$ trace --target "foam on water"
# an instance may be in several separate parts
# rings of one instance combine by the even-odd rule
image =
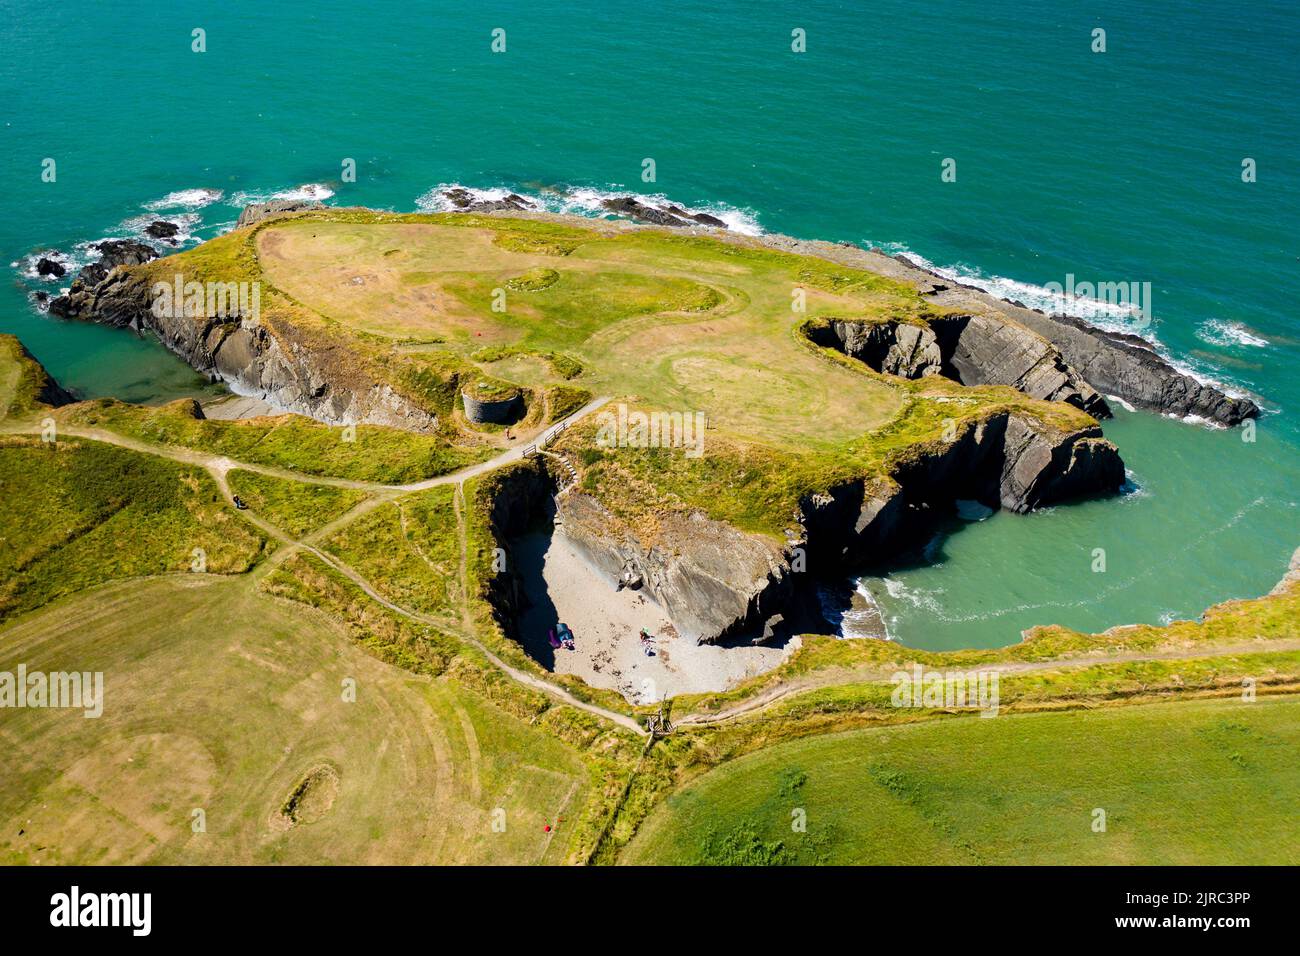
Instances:
[[[142,204],[144,208],[154,211],[182,208],[187,209],[198,209],[212,204],[220,200],[224,194],[221,189],[201,188],[193,188],[174,191],[159,199]]]
[[[437,212],[455,211],[456,207],[444,195],[446,191],[454,189],[463,190],[476,201],[499,201],[511,194],[519,195],[543,211],[605,219],[614,215],[603,205],[605,201],[631,197],[644,204],[659,209],[674,206],[688,213],[711,215],[725,223],[729,231],[756,237],[764,232],[752,210],[741,209],[724,203],[711,203],[698,207],[675,201],[663,194],[644,194],[624,189],[583,187],[564,189],[527,190],[505,186],[488,187],[468,186],[461,183],[451,182],[438,184],[417,198],[416,204],[422,211]]]
[[[1148,342],[1153,350],[1178,372],[1202,384],[1216,388],[1233,398],[1255,398],[1249,391],[1228,381],[1225,371],[1187,357],[1174,357],[1160,342],[1149,319],[1137,307],[1107,303],[1097,299],[1061,294],[1044,287],[997,275],[989,276],[979,270],[963,264],[949,267],[939,266],[899,243],[881,243],[874,246],[955,283],[974,287],[999,298],[1050,314],[1063,314],[1079,318],[1104,331],[1122,334],[1138,335]],[[1233,324],[1233,329],[1222,334],[1240,344],[1267,345],[1267,341],[1251,334],[1238,324]],[[1197,424],[1211,424],[1190,415],[1185,421]]]
[[[1271,345],[1268,340],[1252,332],[1243,323],[1212,319],[1200,324],[1197,333],[1198,337],[1211,344],[1226,347],[1241,346],[1263,348]]]
[[[323,201],[333,196],[335,191],[324,184],[308,183],[291,188],[274,191],[261,190],[255,191],[241,191],[231,195],[230,204],[239,207],[254,203],[258,203],[276,200],[305,201]]]

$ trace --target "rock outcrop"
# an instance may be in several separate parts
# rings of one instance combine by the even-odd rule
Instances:
[[[1120,335],[1096,328],[1075,317],[1062,315],[1048,315],[1031,310],[1016,308],[1016,321],[1052,340],[1068,362],[1102,393],[1116,395],[1136,407],[1181,417],[1194,416],[1225,426],[1232,426],[1259,415],[1259,407],[1248,399],[1229,396],[1217,388],[1178,371],[1156,352],[1151,344],[1137,336]]]
[[[1270,592],[1270,596],[1275,596],[1287,593],[1294,587],[1300,584],[1300,548],[1297,548],[1293,553],[1288,565],[1288,569],[1285,575]]]
[[[166,240],[173,240],[180,232],[180,227],[175,223],[163,220],[157,220],[148,224],[144,230],[146,234],[155,238]]]
[[[236,228],[242,228],[253,225],[273,216],[324,208],[324,204],[315,200],[271,200],[266,202],[249,204],[241,212],[236,223]]]
[[[183,309],[163,310],[160,316],[152,309],[152,288],[148,277],[128,267],[156,257],[155,251],[141,243],[102,243],[103,260],[85,268],[72,284],[68,294],[51,301],[50,312],[61,317],[155,332],[164,345],[199,371],[225,381],[242,394],[253,394],[276,406],[332,424],[378,424],[426,433],[437,429],[437,417],[357,366],[345,346],[316,341],[281,322],[274,330],[254,317],[235,314],[187,316]]]
[[[0,333],[0,349],[8,353],[18,361],[19,377],[13,398],[16,404],[29,406],[32,403],[53,407],[63,406],[77,401],[76,397],[57,382],[16,336]],[[0,405],[0,418],[4,418],[11,409]],[[27,407],[22,410],[31,410]]]
[[[863,362],[876,371],[912,379],[943,373],[945,360],[933,329],[906,323],[892,322],[866,322],[833,320],[828,327],[834,339],[819,336],[814,339],[820,344],[828,344]]]
[[[970,426],[951,444],[925,447],[898,465],[889,479],[851,481],[808,497],[800,506],[797,525],[784,546],[764,536],[746,533],[697,512],[657,515],[654,542],[646,542],[617,521],[595,497],[573,490],[558,500],[558,519],[562,532],[611,583],[638,577],[644,590],[665,610],[680,633],[705,643],[762,631],[777,615],[795,611],[809,597],[816,578],[840,575],[852,565],[885,561],[903,551],[935,514],[959,499],[974,499],[1020,513],[1063,500],[1116,492],[1125,481],[1124,465],[1115,447],[1094,427],[1060,434],[1034,418],[1001,412]],[[808,574],[795,571],[800,556],[806,558]]]
[[[1259,414],[1259,407],[1249,399],[1227,396],[1221,389],[1180,372],[1142,337],[1108,332],[1073,316],[1049,315],[997,297],[971,286],[963,285],[908,260],[847,244],[802,240],[770,233],[759,240],[765,246],[804,255],[812,255],[902,281],[915,287],[939,308],[985,318],[993,323],[1016,325],[1046,339],[1059,353],[1063,361],[1100,395],[1113,395],[1136,407],[1176,416],[1195,416],[1229,427]]]
[[[535,204],[521,196],[511,193],[499,199],[484,198],[462,187],[452,187],[444,190],[440,193],[456,211],[479,213],[505,211],[520,211],[537,209]]]
[[[41,257],[37,263],[36,270],[38,275],[42,277],[52,277],[56,278],[64,276],[67,273],[65,267],[57,261],[47,257]]]
[[[1036,399],[1066,402],[1101,419],[1111,414],[1106,402],[1076,370],[1067,364],[1052,343],[1021,326],[980,315],[955,315],[933,319],[928,326],[894,321],[874,322],[831,320],[825,329],[814,329],[812,337],[817,344],[828,345],[862,361],[877,371],[911,379],[939,373],[966,385],[1008,385]]]
[[[709,227],[727,229],[726,223],[720,219],[706,213],[690,213],[674,205],[656,206],[652,205],[632,196],[604,199],[601,204],[606,210],[617,215],[626,216],[643,223],[678,228],[704,225]]]

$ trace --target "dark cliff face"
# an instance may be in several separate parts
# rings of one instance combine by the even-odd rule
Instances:
[[[891,479],[849,481],[803,500],[786,542],[740,531],[696,511],[657,516],[658,533],[654,542],[644,542],[618,522],[596,498],[572,489],[555,501],[557,528],[614,587],[620,579],[635,578],[672,620],[680,634],[705,642],[758,633],[775,615],[798,618],[798,609],[811,599],[818,579],[839,578],[865,563],[886,561],[905,550],[937,513],[959,499],[975,499],[1018,512],[1078,497],[1114,493],[1125,481],[1124,465],[1115,447],[1095,427],[1059,434],[1032,419],[1002,412],[969,427],[950,444],[923,447],[896,468]],[[502,548],[548,507],[555,487],[540,464],[510,470],[493,501],[492,528]],[[494,580],[490,597],[508,634],[513,632],[513,618],[518,614],[520,589],[508,574]]]
[[[1106,402],[1078,371],[1066,363],[1060,351],[1043,337],[1016,325],[998,322],[985,316],[957,315],[932,319],[928,327],[898,322],[872,323],[848,320],[831,320],[826,328],[810,333],[816,344],[833,347],[879,371],[910,379],[939,374],[967,385],[1007,385],[1037,399],[1066,402],[1100,419],[1111,415]]]
[[[890,481],[846,483],[803,502],[803,523],[812,565],[821,573],[843,572],[846,565],[885,562],[902,550],[929,520],[934,509],[947,508],[958,499],[971,499],[1018,513],[1071,499],[1116,493],[1125,483],[1125,468],[1117,450],[1095,427],[1062,434],[1054,432],[1034,420],[1002,412],[968,428],[949,445],[925,449],[897,466]]]
[[[87,267],[73,282],[68,294],[51,301],[50,313],[62,317],[155,332],[166,347],[183,358],[197,370],[230,383],[236,391],[257,395],[284,409],[331,424],[376,424],[427,433],[437,429],[437,418],[383,382],[361,373],[333,353],[335,349],[318,347],[283,322],[273,331],[254,317],[237,314],[186,316],[183,309],[164,310],[160,316],[152,309],[153,291],[149,278],[130,268],[144,260],[137,250],[114,250],[113,257]]]
[[[1017,320],[1051,338],[1072,365],[1102,392],[1119,396],[1136,407],[1182,417],[1194,415],[1225,426],[1232,426],[1259,415],[1259,407],[1249,399],[1229,397],[1218,389],[1179,372],[1152,350],[1148,343],[1135,336],[1121,336],[1091,327],[1079,319],[1067,316],[1049,316],[1027,310],[1018,310]]]
[[[955,281],[905,259],[854,246],[768,234],[761,238],[763,245],[799,254],[811,255],[909,283],[939,309],[981,317],[992,323],[1026,329],[1049,342],[1068,366],[1098,393],[1115,396],[1139,408],[1181,416],[1195,415],[1229,427],[1259,414],[1258,406],[1248,399],[1228,397],[1222,390],[1182,374],[1141,337],[1107,332],[1072,316],[1044,314]]]

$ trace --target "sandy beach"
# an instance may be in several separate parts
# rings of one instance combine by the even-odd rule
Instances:
[[[644,704],[680,694],[726,690],[747,678],[774,668],[797,646],[797,637],[783,646],[701,645],[677,635],[664,611],[642,591],[620,590],[580,556],[563,533],[533,532],[515,541],[511,550],[531,605],[519,621],[521,639],[528,653],[555,673],[576,675],[592,686],[617,690],[633,703]],[[551,649],[547,633],[559,621],[567,624],[575,636],[575,650]],[[643,628],[655,636],[652,656],[645,653],[639,635]]]

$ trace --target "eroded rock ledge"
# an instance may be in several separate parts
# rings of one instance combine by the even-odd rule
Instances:
[[[697,511],[656,516],[656,540],[646,543],[613,516],[596,497],[574,490],[557,498],[556,527],[614,587],[619,580],[635,579],[664,610],[681,634],[705,642],[759,634],[778,614],[789,620],[806,619],[818,579],[837,578],[856,565],[886,561],[905,550],[937,512],[959,499],[974,499],[1020,513],[1068,499],[1116,492],[1125,481],[1124,465],[1116,449],[1095,426],[1061,434],[1033,418],[1002,411],[970,425],[952,443],[921,446],[886,479],[849,481],[803,499],[786,543],[740,531]],[[503,475],[492,505],[491,526],[501,548],[541,513],[554,489],[539,461]],[[494,582],[492,601],[507,634],[520,608],[522,589],[505,574]]]
[[[103,260],[86,267],[72,283],[68,294],[51,301],[50,313],[62,317],[155,332],[164,345],[199,371],[228,383],[236,392],[257,396],[284,410],[299,413],[330,424],[378,424],[427,433],[437,429],[437,417],[360,369],[343,346],[279,323],[274,330],[253,317],[236,314],[190,317],[182,309],[160,316],[153,312],[151,279],[129,268],[158,257],[153,248],[137,242],[102,244]],[[298,210],[304,203],[272,203],[245,209],[255,223],[263,212],[269,215]]]
[[[1226,395],[1221,389],[1182,373],[1156,351],[1152,344],[1139,336],[1108,332],[1073,316],[1047,314],[996,297],[971,286],[962,285],[901,258],[847,244],[798,239],[772,234],[756,240],[767,246],[801,254],[818,256],[854,268],[866,270],[912,284],[939,308],[983,318],[992,324],[1023,329],[1050,342],[1065,364],[1098,393],[1115,396],[1136,407],[1181,417],[1195,416],[1220,425],[1232,426],[1259,415],[1259,408],[1252,400]]]
[[[1103,398],[1063,357],[1053,343],[1017,325],[997,321],[982,315],[953,315],[931,319],[927,326],[893,321],[883,322],[836,320],[811,328],[808,335],[816,344],[832,347],[860,360],[877,371],[912,379],[939,374],[967,385],[1009,385],[1036,399],[1066,402],[1099,418],[1110,417],[1110,410]]]

